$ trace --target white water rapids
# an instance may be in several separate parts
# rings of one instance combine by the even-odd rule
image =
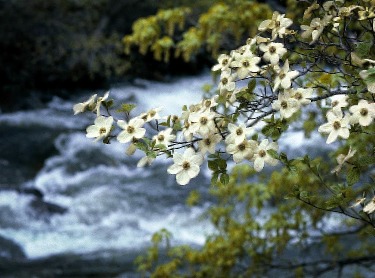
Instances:
[[[142,153],[136,153],[134,157],[128,157],[124,154],[125,146],[114,141],[109,146],[94,142],[85,137],[85,127],[93,122],[93,115],[73,115],[72,107],[74,103],[86,100],[90,95],[70,100],[54,99],[46,108],[5,114],[0,114],[0,124],[17,127],[23,126],[36,127],[48,130],[56,130],[59,134],[53,139],[57,153],[46,159],[36,176],[22,185],[39,189],[44,195],[44,201],[68,208],[64,214],[51,214],[44,218],[29,207],[35,196],[19,193],[15,191],[0,191],[0,235],[10,239],[22,246],[27,257],[34,258],[67,252],[80,253],[111,249],[139,250],[149,245],[151,235],[160,229],[165,228],[172,232],[176,243],[203,244],[206,236],[213,230],[207,218],[202,217],[202,213],[211,203],[206,193],[210,185],[206,169],[186,187],[181,187],[176,184],[175,177],[167,174],[166,169],[169,165],[161,159],[150,167],[139,169],[136,164]],[[134,96],[134,102],[138,104],[137,112],[145,112],[152,107],[164,107],[163,115],[180,114],[182,105],[198,102],[202,97],[202,85],[212,82],[209,73],[198,76],[181,78],[169,83],[161,83],[142,80],[137,81],[141,86],[130,86],[112,88],[110,94],[117,104]],[[206,199],[199,207],[190,208],[185,205],[185,199],[192,189],[198,189]],[[304,139],[300,132],[291,135],[284,142],[284,148],[293,142],[293,148],[298,148]],[[19,144],[27,144],[28,138],[21,135]],[[104,91],[97,94],[103,95]]]

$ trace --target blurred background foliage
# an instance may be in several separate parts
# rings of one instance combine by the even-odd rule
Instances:
[[[156,12],[158,7],[155,1],[143,1],[129,0],[125,1],[107,0],[56,0],[52,1],[38,0],[0,0],[0,62],[2,66],[0,72],[2,77],[1,88],[2,95],[1,99],[2,109],[9,105],[22,105],[22,99],[18,97],[29,95],[31,90],[54,90],[54,93],[60,93],[65,89],[92,88],[102,86],[111,81],[124,78],[126,72],[129,72],[130,65],[123,53],[121,41],[121,36],[131,31],[132,22],[138,18]]]
[[[124,37],[125,52],[130,53],[131,46],[136,45],[139,49],[140,53],[145,54],[150,50],[153,52],[155,60],[163,60],[168,63],[172,51],[175,57],[182,57],[186,63],[191,60],[195,56],[205,50],[214,57],[217,57],[220,51],[230,50],[248,37],[256,34],[258,23],[272,15],[271,10],[268,5],[259,3],[254,1],[240,0],[234,1],[215,1],[206,11],[199,15],[198,21],[195,16],[191,17],[192,9],[188,7],[184,7],[162,10],[156,14],[145,18],[138,19],[133,26],[133,33]]]
[[[0,61],[2,65],[0,72],[2,76],[0,106],[2,110],[30,108],[37,103],[24,102],[22,97],[36,94],[39,102],[51,95],[69,96],[73,90],[101,88],[118,81],[122,82],[137,77],[165,80],[172,74],[189,74],[198,72],[206,65],[211,66],[218,51],[229,50],[245,40],[249,34],[254,34],[256,22],[270,16],[270,9],[264,4],[246,0],[228,0],[224,1],[212,0],[196,1],[186,0],[146,1],[126,0],[121,1],[111,0],[56,0],[52,1],[36,0],[0,0]]]

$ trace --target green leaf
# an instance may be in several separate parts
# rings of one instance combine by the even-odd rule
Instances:
[[[162,123],[158,123],[158,125],[162,126],[169,127],[168,123],[164,122],[160,122]]]
[[[229,182],[229,175],[226,173],[222,173],[224,174],[221,174],[220,178],[220,182],[224,185],[227,185]]]
[[[359,181],[360,176],[360,173],[359,168],[355,167],[352,167],[348,172],[347,177],[347,181],[349,185],[352,185]]]
[[[209,160],[208,162],[208,166],[210,170],[215,171],[219,170],[218,169],[218,167],[217,160]]]
[[[163,144],[158,144],[152,147],[156,149],[165,150],[166,148],[167,147]]]
[[[122,104],[120,109],[116,110],[119,112],[129,113],[137,106],[134,104]]]
[[[371,43],[367,42],[360,42],[362,43],[358,43],[356,50],[356,53],[359,57],[364,58],[367,56],[371,48]]]
[[[218,180],[219,172],[218,173],[217,171],[213,173],[211,179],[211,185],[216,185]]]
[[[308,197],[308,192],[306,191],[301,191],[299,194],[299,196],[303,199],[309,198]]]
[[[217,162],[217,164],[220,169],[220,170],[225,171],[227,167],[227,162],[223,159],[218,159]]]
[[[271,157],[275,159],[279,159],[279,155],[278,155],[277,151],[276,151],[272,149],[268,150],[267,151],[267,152]]]
[[[148,144],[144,141],[139,141],[135,143],[136,147],[141,150],[145,152],[145,154],[148,150]]]
[[[253,92],[256,86],[256,81],[254,77],[248,84],[248,92],[251,93]]]
[[[288,159],[286,154],[282,152],[281,154],[280,152],[279,159],[280,161],[286,164],[288,164]]]
[[[303,158],[302,162],[308,166],[310,166],[310,159],[308,155],[306,154]]]
[[[362,156],[358,161],[359,165],[362,166],[369,166],[367,165],[375,164],[375,156]]]
[[[107,101],[104,101],[103,103],[104,107],[106,107],[108,109],[112,107],[114,103],[114,101],[115,100],[111,99]]]

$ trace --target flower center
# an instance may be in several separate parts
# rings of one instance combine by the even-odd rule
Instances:
[[[190,163],[188,161],[184,161],[182,165],[182,166],[184,170],[188,170],[190,167]]]
[[[135,130],[136,129],[132,126],[128,126],[127,128],[127,132],[130,134],[134,132]]]
[[[204,142],[206,146],[210,146],[211,144],[211,140],[208,138],[207,137],[204,141]]]
[[[281,102],[281,106],[284,110],[285,109],[288,107],[287,101],[283,101]]]
[[[265,157],[266,155],[266,151],[264,150],[260,150],[258,154],[259,154],[260,157]]]
[[[243,151],[246,149],[246,144],[244,143],[242,143],[238,145],[238,150]]]
[[[99,133],[100,135],[105,134],[107,130],[106,129],[105,127],[101,127],[99,131]]]
[[[226,85],[228,83],[228,79],[224,77],[221,81],[223,85]]]
[[[341,123],[339,121],[335,121],[333,124],[333,128],[336,130],[339,130],[337,129],[341,128]]]
[[[242,128],[237,128],[236,133],[239,137],[241,134],[242,136],[243,132]]]
[[[286,77],[286,74],[283,72],[281,72],[279,76],[281,80],[282,79]]]
[[[149,113],[150,116],[153,117],[157,114],[156,113],[154,110],[151,110]]]
[[[331,107],[334,107],[338,105],[340,103],[336,100],[334,101],[333,101],[331,105],[333,106]]]
[[[164,135],[160,134],[161,135],[157,135],[159,136],[157,137],[159,141],[164,141],[165,138]]]
[[[365,116],[364,117],[368,115],[368,110],[366,108],[362,108],[360,111],[361,116]]]
[[[249,67],[250,65],[249,61],[245,60],[247,61],[243,61],[242,65],[245,67]]]
[[[295,94],[295,98],[299,100],[302,99],[302,94],[298,92]]]
[[[207,108],[211,106],[211,100],[206,100],[205,103],[205,105]]]
[[[208,121],[209,120],[205,117],[201,117],[200,120],[200,124],[202,125],[206,125]]]
[[[313,27],[312,25],[312,30],[318,30],[320,27],[320,25],[314,25]]]
[[[280,27],[281,24],[280,21],[276,21],[275,24],[276,27]]]
[[[228,64],[228,59],[224,59],[222,62],[223,67],[224,66]]]
[[[274,46],[270,46],[269,49],[270,54],[271,53],[275,53],[276,51],[276,47]]]

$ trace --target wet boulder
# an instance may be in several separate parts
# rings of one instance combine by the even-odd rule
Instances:
[[[15,261],[24,260],[26,257],[22,247],[13,241],[2,236],[0,236],[0,261]]]

